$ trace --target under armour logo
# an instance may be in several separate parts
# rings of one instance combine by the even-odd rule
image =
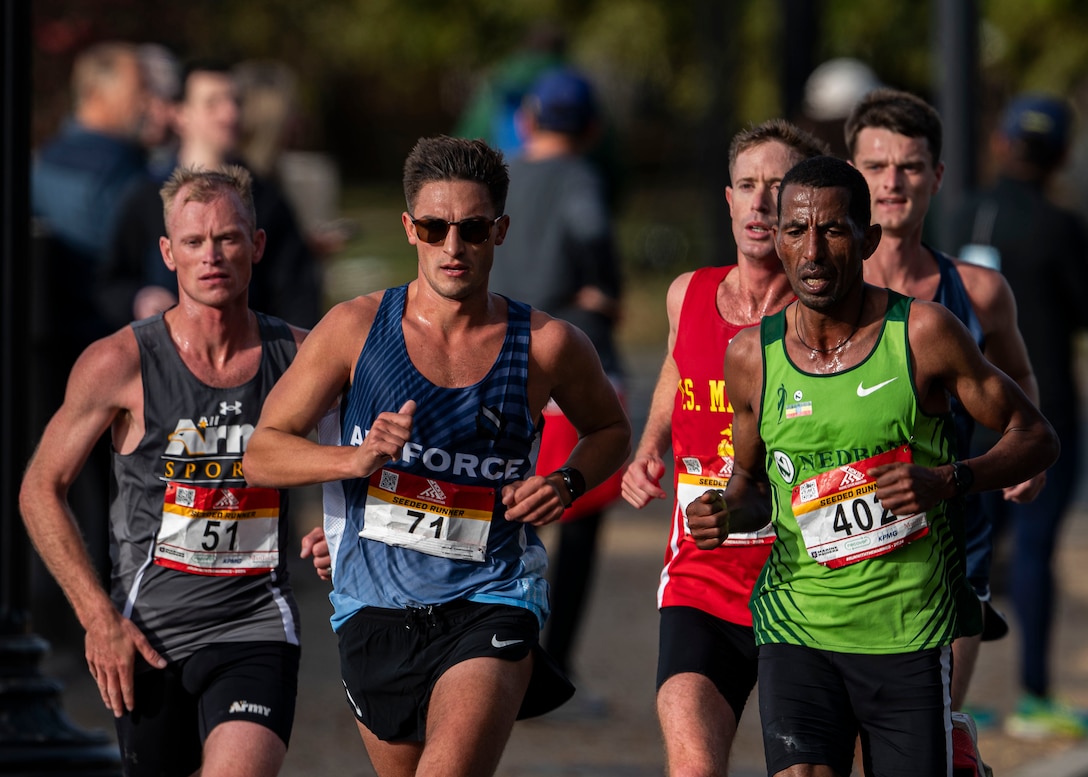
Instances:
[[[241,414],[242,402],[240,401],[230,402],[222,401],[219,404],[220,410],[220,414],[224,415],[232,413],[237,414]]]

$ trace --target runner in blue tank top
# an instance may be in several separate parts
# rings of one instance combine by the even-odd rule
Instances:
[[[534,528],[558,519],[574,499],[612,474],[625,460],[630,444],[629,422],[588,338],[573,326],[487,290],[495,246],[502,243],[510,219],[503,214],[508,178],[501,154],[480,142],[441,137],[420,140],[405,162],[403,229],[418,255],[418,277],[405,286],[363,296],[336,306],[320,323],[266,404],[245,459],[247,478],[259,486],[325,483],[325,527],[306,539],[307,549],[318,543],[319,572],[331,575],[343,683],[364,742],[379,776],[413,774],[434,761],[449,775],[487,775],[495,771],[515,719],[544,713],[569,698],[573,689],[538,645],[539,630],[548,613],[545,554]],[[579,431],[580,440],[563,467],[545,476],[532,475],[531,451],[543,410],[552,397]],[[320,424],[318,441],[307,437]]]
[[[936,301],[946,306],[966,326],[987,359],[1013,379],[1038,406],[1038,385],[1017,321],[1016,301],[1004,276],[994,270],[954,260],[922,243],[924,223],[932,197],[939,191],[945,166],[942,156],[942,119],[933,107],[913,94],[893,89],[876,89],[855,106],[844,130],[852,162],[866,178],[870,191],[873,221],[883,227],[881,241],[875,253],[865,264],[865,280],[919,299]],[[987,638],[996,638],[1008,629],[1002,617],[990,606],[990,570],[992,558],[992,525],[977,496],[968,500],[966,517],[967,575],[981,603],[986,620],[983,631]],[[954,710],[963,706],[983,635],[966,635],[955,642],[952,696]],[[1045,483],[1045,472],[1005,490],[1004,498],[1016,502],[1033,501]],[[958,456],[968,457],[974,421],[955,402]]]

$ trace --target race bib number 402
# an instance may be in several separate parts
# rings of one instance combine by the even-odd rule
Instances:
[[[801,483],[792,490],[792,508],[810,556],[819,563],[834,569],[891,552],[926,535],[929,530],[926,514],[922,512],[906,516],[895,516],[877,502],[875,479],[869,476],[870,469],[879,465],[897,462],[912,462],[910,446],[904,445],[867,459],[833,469]]]
[[[367,492],[364,527],[359,535],[363,537],[441,557],[481,562],[487,559],[486,553],[495,501],[495,491],[490,488],[455,484],[422,477],[398,470],[383,469],[371,476]]]
[[[212,488],[169,482],[165,494],[161,526],[155,543],[154,560],[156,564],[194,574],[223,576],[263,574],[275,569],[279,564],[278,531],[280,508],[280,495],[277,489],[244,487],[234,488]]]

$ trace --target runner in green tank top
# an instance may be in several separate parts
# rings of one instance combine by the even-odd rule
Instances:
[[[1017,386],[984,359],[964,326],[943,307],[863,284],[862,263],[876,248],[882,230],[870,224],[869,193],[862,174],[841,160],[819,156],[796,165],[781,182],[776,245],[798,302],[733,339],[724,364],[734,409],[735,469],[726,491],[708,491],[686,509],[691,532],[700,548],[716,548],[731,532],[753,531],[773,521],[778,538],[753,595],[752,607],[759,644],[760,705],[769,775],[849,775],[856,739],[860,733],[865,773],[926,777],[951,773],[951,711],[948,701],[952,639],[982,627],[963,571],[962,495],[1022,482],[1051,464],[1059,453],[1054,431]],[[1003,434],[990,450],[966,462],[953,461],[949,397],[955,396],[978,422]]]

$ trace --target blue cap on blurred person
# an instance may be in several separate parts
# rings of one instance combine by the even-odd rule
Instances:
[[[585,131],[596,117],[597,109],[593,88],[588,80],[574,70],[564,68],[545,72],[532,86],[527,96],[527,103],[541,129],[570,134],[579,134]]]
[[[1064,150],[1069,140],[1072,118],[1072,112],[1068,103],[1062,99],[1040,94],[1024,94],[1014,98],[1007,107],[1001,126],[1002,133],[1012,140],[1025,140],[1045,146],[1055,152]]]

